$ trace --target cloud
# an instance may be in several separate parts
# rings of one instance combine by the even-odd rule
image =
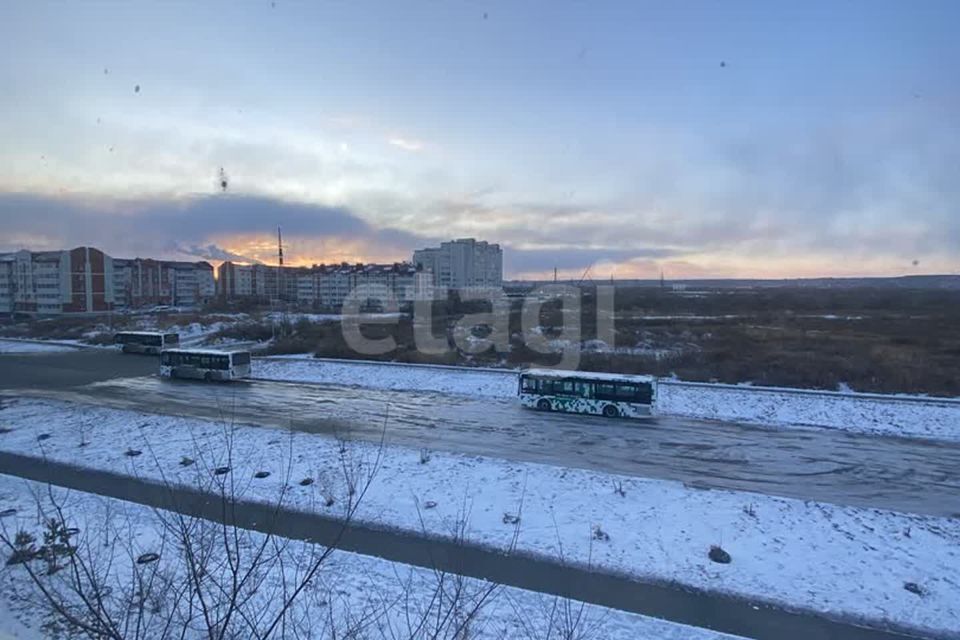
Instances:
[[[0,228],[16,230],[21,237],[43,238],[43,249],[91,244],[117,256],[132,254],[160,257],[181,254],[218,259],[228,256],[250,260],[272,259],[276,249],[276,226],[281,225],[290,244],[305,243],[305,248],[327,245],[333,254],[340,245],[366,246],[371,256],[408,260],[413,249],[436,240],[397,229],[372,225],[348,208],[285,201],[267,197],[230,195],[118,200],[103,198],[57,197],[0,193]],[[304,259],[324,258],[315,254]]]
[[[149,128],[129,126],[138,135],[109,155],[109,164],[71,164],[65,159],[84,154],[44,150],[46,161],[35,182],[17,182],[31,161],[15,150],[0,157],[13,177],[0,179],[0,250],[22,247],[49,248],[92,244],[116,255],[235,255],[248,260],[275,261],[275,225],[282,224],[292,260],[408,260],[412,249],[454,237],[475,237],[504,245],[506,275],[551,272],[554,266],[577,273],[596,262],[601,269],[645,272],[668,259],[683,273],[709,274],[890,273],[911,269],[916,258],[926,271],[956,271],[960,240],[960,183],[954,177],[960,162],[959,125],[895,113],[816,127],[756,127],[748,131],[719,131],[704,136],[648,137],[628,131],[608,147],[585,145],[582,153],[542,158],[523,143],[483,154],[435,139],[448,156],[384,154],[384,141],[405,151],[424,150],[423,142],[379,129],[364,137],[349,137],[348,154],[341,151],[339,139],[292,130],[261,130],[249,139],[239,128],[223,139],[220,133],[188,130],[177,135],[175,122]],[[181,195],[216,189],[214,178],[219,165],[230,173],[230,193],[212,195]],[[59,187],[64,186],[98,196],[52,195]]]
[[[198,257],[206,260],[242,262],[253,263],[262,263],[258,259],[227,250],[212,243],[205,246],[193,245],[186,245],[175,243],[172,248],[179,253],[187,256]]]
[[[392,137],[388,139],[388,143],[393,146],[398,147],[404,150],[412,152],[418,152],[422,150],[424,146],[422,142],[416,140],[400,137]]]
[[[633,249],[550,248],[538,249],[521,249],[511,248],[505,252],[505,271],[512,273],[524,273],[545,272],[555,267],[561,272],[582,271],[601,263],[614,264],[644,259],[660,259],[674,256],[674,251],[648,247],[638,247]]]

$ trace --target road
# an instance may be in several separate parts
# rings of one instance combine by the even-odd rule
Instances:
[[[702,489],[733,489],[837,504],[943,516],[960,516],[960,446],[939,442],[865,435],[822,429],[773,429],[758,426],[663,417],[640,420],[617,420],[566,414],[545,414],[521,409],[515,401],[420,392],[401,392],[339,386],[253,381],[219,385],[162,380],[156,376],[156,358],[89,352],[0,356],[0,392],[94,403],[115,407],[193,417],[234,419],[240,422],[378,441],[388,405],[387,439],[394,444],[672,480]]]

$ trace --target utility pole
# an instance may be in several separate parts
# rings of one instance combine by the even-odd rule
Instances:
[[[557,283],[557,268],[555,265],[553,277],[553,282],[556,283]]]

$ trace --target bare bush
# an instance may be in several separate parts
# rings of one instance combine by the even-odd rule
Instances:
[[[70,493],[47,486],[34,491],[36,515],[31,524],[18,515],[16,527],[7,529],[8,520],[0,520],[0,542],[6,550],[12,571],[24,571],[33,602],[48,627],[64,637],[136,640],[256,638],[406,640],[467,640],[477,637],[517,637],[511,632],[490,633],[485,615],[496,605],[503,587],[494,583],[462,576],[452,554],[442,553],[427,570],[394,568],[398,586],[379,594],[374,589],[358,601],[345,592],[332,558],[380,468],[384,438],[377,447],[357,447],[342,439],[337,446],[339,466],[318,471],[315,483],[305,490],[295,486],[292,434],[279,475],[278,493],[268,507],[276,519],[294,493],[316,493],[327,506],[339,505],[341,529],[326,546],[276,536],[273,521],[257,522],[254,531],[240,526],[245,491],[256,482],[254,474],[235,473],[235,425],[223,420],[220,427],[221,448],[195,441],[188,467],[169,462],[179,479],[161,478],[173,501],[169,510],[141,507],[129,510],[103,498],[103,511],[90,517],[70,506]],[[547,637],[582,640],[590,636],[592,625],[584,605],[546,596],[549,606],[533,612],[523,611],[523,604],[512,599],[516,629],[535,622],[548,630]],[[422,505],[449,525],[449,540],[455,547],[468,545],[469,505],[467,498],[451,518],[430,501]],[[210,496],[217,514],[199,518],[175,499],[184,487]],[[513,554],[520,534],[523,496],[504,522],[514,527],[504,555]],[[147,441],[136,464],[152,459],[163,474],[161,461]],[[418,502],[417,508],[424,536],[428,533]],[[384,432],[390,414],[385,411]]]
[[[329,546],[297,544],[274,535],[271,523],[258,533],[237,525],[237,510],[242,507],[244,488],[233,474],[234,424],[222,423],[224,448],[212,453],[197,446],[193,488],[218,500],[217,520],[188,515],[189,509],[152,510],[159,535],[144,546],[133,523],[116,519],[103,522],[100,530],[80,531],[51,487],[35,500],[44,540],[38,548],[35,535],[25,531],[10,532],[3,523],[0,541],[10,553],[10,562],[22,567],[39,594],[42,607],[73,634],[109,639],[206,637],[210,639],[282,637],[292,620],[294,602],[309,588],[339,545],[379,467],[380,449],[371,457],[353,457],[348,449],[341,468],[349,496],[344,505],[341,528]],[[289,485],[285,482],[271,506],[274,517],[284,508]],[[162,478],[176,508],[177,483]]]

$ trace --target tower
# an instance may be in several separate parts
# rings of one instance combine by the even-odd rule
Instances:
[[[283,252],[282,241],[281,228],[278,224],[278,258],[279,266],[283,267]]]
[[[283,253],[281,227],[278,224],[277,239],[278,237],[278,257],[277,280],[277,299],[284,300],[283,277]]]

